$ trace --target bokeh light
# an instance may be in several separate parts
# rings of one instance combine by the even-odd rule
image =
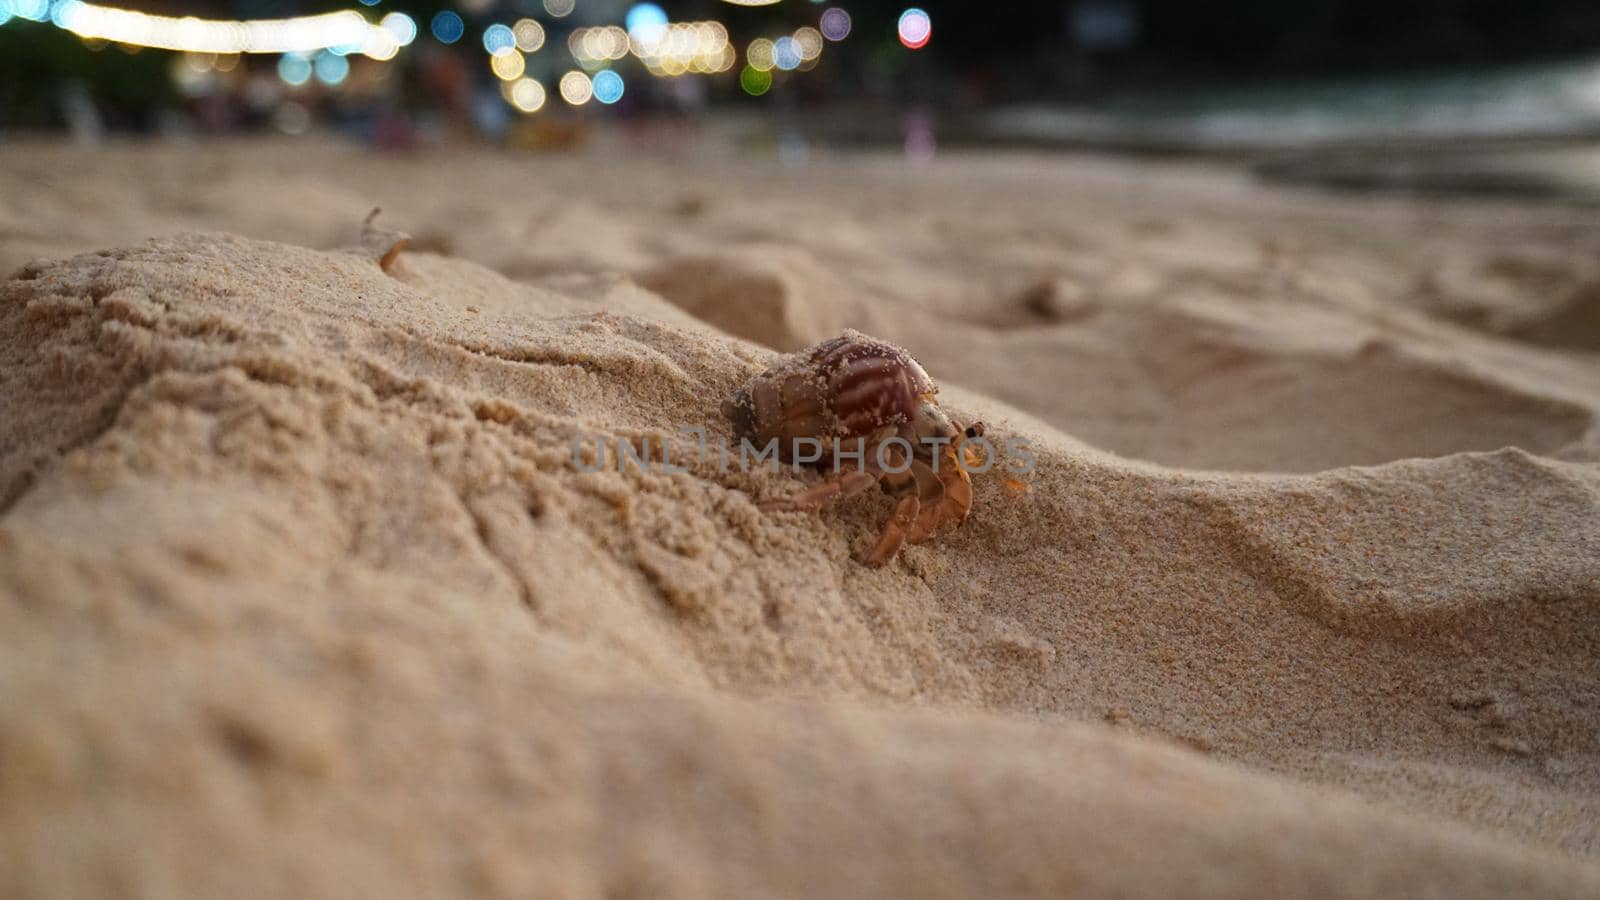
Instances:
[[[594,99],[605,105],[615,104],[624,94],[624,82],[619,74],[609,69],[605,69],[595,74],[592,80],[592,87]]]
[[[446,10],[436,14],[431,21],[430,30],[435,39],[445,44],[452,44],[459,40],[464,35],[465,25],[460,15],[452,11]]]
[[[215,79],[211,72],[210,60],[199,54],[185,54],[180,57],[175,57],[170,70],[172,79],[180,92],[186,96],[193,97],[204,96],[213,90]],[[0,0],[0,14],[4,14],[6,9],[5,0]]]
[[[777,39],[773,44],[772,58],[773,64],[779,69],[785,71],[791,71],[798,68],[802,60],[800,49],[796,40],[788,35]]]
[[[662,29],[644,28],[625,35],[631,51],[652,75],[659,77],[675,77],[691,73],[706,74],[729,71],[735,63],[737,54],[729,42],[727,27],[716,21],[670,23]],[[625,53],[613,58],[620,59]]]
[[[571,70],[563,75],[559,83],[559,92],[563,99],[572,106],[581,106],[587,103],[593,95],[593,86],[589,77],[583,72],[576,70]]]
[[[391,35],[400,46],[408,46],[414,41],[418,31],[415,21],[408,15],[402,12],[391,12],[383,17],[380,26]]]
[[[771,40],[764,38],[757,38],[748,45],[746,52],[746,59],[748,67],[763,72],[770,71],[774,65],[774,44]]]
[[[543,85],[535,79],[525,77],[502,84],[502,93],[508,103],[521,112],[527,114],[539,111],[546,103],[547,96]]]
[[[311,53],[333,47],[347,47],[375,58],[391,58],[398,49],[398,43],[390,32],[365,20],[362,15],[351,10],[287,19],[263,19],[239,21],[162,16],[87,3],[82,0],[61,0],[52,7],[44,0],[8,0],[15,15],[42,20],[47,15],[54,24],[87,40],[115,42],[131,53],[142,47],[191,52],[228,53]]]
[[[314,71],[318,80],[327,86],[336,86],[344,82],[350,72],[350,64],[344,56],[326,52],[318,55],[313,64]]]
[[[817,29],[807,26],[797,30],[793,37],[803,61],[813,61],[820,57],[824,46],[824,37]]]
[[[498,55],[515,51],[516,44],[515,35],[509,27],[500,23],[495,23],[486,28],[483,35],[482,43],[486,51],[493,55]]]
[[[837,42],[845,39],[850,33],[852,26],[852,21],[848,12],[841,8],[831,7],[823,12],[819,23],[821,32],[828,40]]]
[[[905,10],[899,18],[897,27],[898,37],[902,44],[909,49],[919,49],[927,45],[931,37],[931,18],[923,9],[913,7]]]
[[[568,48],[574,59],[587,68],[597,68],[605,61],[621,60],[628,55],[632,46],[628,33],[618,25],[576,29],[568,35]]]
[[[744,91],[752,96],[760,96],[765,94],[770,90],[772,83],[772,76],[769,70],[757,69],[749,64],[740,73],[740,85]]]
[[[575,5],[575,0],[543,0],[543,5],[546,12],[550,15],[558,18],[566,16],[573,12]]]
[[[536,20],[524,17],[511,26],[517,49],[525,53],[533,53],[542,48],[546,40],[546,33],[542,25]]]
[[[312,63],[303,55],[296,53],[284,54],[279,60],[277,69],[280,79],[285,83],[291,86],[302,86],[309,81],[313,73]]]
[[[668,15],[657,3],[637,3],[627,11],[624,22],[627,33],[632,37],[647,43],[658,41],[665,32],[668,24]]]
[[[379,28],[374,30],[372,34],[360,52],[373,60],[384,61],[392,59],[397,55],[401,45],[386,29]]]
[[[10,9],[16,17],[36,21],[43,21],[50,15],[50,3],[46,0],[11,0]]]
[[[526,67],[524,55],[514,48],[505,52],[492,55],[490,59],[490,67],[494,74],[502,81],[513,81],[523,76]]]

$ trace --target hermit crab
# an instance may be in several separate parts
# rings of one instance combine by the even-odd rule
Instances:
[[[761,504],[764,510],[811,510],[878,485],[899,501],[865,562],[878,567],[892,559],[904,543],[921,544],[947,525],[955,528],[965,521],[973,503],[973,491],[967,467],[980,461],[966,442],[985,433],[981,422],[964,427],[949,418],[935,400],[938,388],[921,366],[903,349],[849,329],[844,334],[785,357],[722,405],[737,438],[761,449],[776,440],[778,459],[796,465],[808,463],[827,473],[820,484],[791,496]]]

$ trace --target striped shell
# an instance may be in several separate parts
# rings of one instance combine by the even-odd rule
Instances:
[[[886,426],[905,426],[912,421],[919,398],[935,395],[938,386],[904,349],[848,329],[844,334],[788,356],[723,406],[734,426],[735,435],[761,447],[774,438],[779,440],[780,456],[787,459],[797,438],[847,438],[868,437]]]

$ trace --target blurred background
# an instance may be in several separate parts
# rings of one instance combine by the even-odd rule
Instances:
[[[1023,145],[1242,156],[1263,176],[1350,188],[1543,193],[1588,200],[1596,197],[1600,163],[1589,143],[1600,134],[1600,4],[1590,0],[1296,0],[1057,0],[999,3],[772,0],[453,0],[441,4],[401,0],[0,0],[0,135],[63,131],[86,143],[114,134],[335,133],[392,150],[471,140],[527,150],[571,150],[605,135],[655,149],[716,136],[789,162],[834,148],[893,146],[914,160],[964,146]]]

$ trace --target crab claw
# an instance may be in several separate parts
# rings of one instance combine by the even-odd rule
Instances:
[[[971,440],[983,436],[986,431],[985,425],[980,421],[966,427],[956,442],[961,451],[961,457],[969,468],[982,467],[987,459],[975,449],[966,443]]]

